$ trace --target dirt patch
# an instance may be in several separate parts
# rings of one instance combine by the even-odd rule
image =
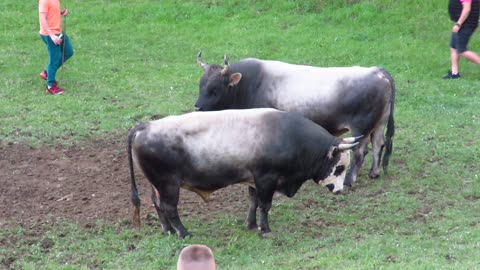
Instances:
[[[32,227],[62,220],[69,220],[83,224],[95,223],[98,219],[113,222],[131,219],[130,187],[128,164],[125,138],[101,141],[97,141],[86,144],[50,148],[46,147],[36,149],[23,145],[0,145],[0,225]],[[212,196],[212,201],[206,204],[197,195],[187,191],[182,191],[179,206],[179,211],[182,216],[191,215],[201,215],[207,211],[241,212],[246,214],[247,202],[246,204],[247,193],[245,187],[237,185],[215,192]],[[141,174],[137,172],[137,183],[142,200],[142,214],[144,222],[147,214],[156,214],[150,200],[150,187],[147,181]]]

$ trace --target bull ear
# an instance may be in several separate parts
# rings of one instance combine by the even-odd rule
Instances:
[[[242,74],[240,73],[235,73],[230,76],[229,85],[231,87],[236,86],[240,81],[242,77]]]

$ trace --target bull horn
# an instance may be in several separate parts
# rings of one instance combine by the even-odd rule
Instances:
[[[225,53],[224,58],[224,64],[226,67],[229,66],[229,60],[227,55]]]
[[[228,72],[229,68],[229,63],[228,56],[226,55],[224,55],[224,68],[221,72],[221,75],[224,75]]]
[[[202,57],[202,52],[200,51],[197,56],[197,62],[201,67],[205,69],[208,65],[203,62]]]
[[[354,147],[358,144],[360,143],[358,142],[354,142],[356,143],[341,143],[338,145],[338,149],[341,150],[341,151],[350,149]]]
[[[359,135],[361,136],[353,137],[343,138],[342,141],[342,143],[346,143],[349,144],[357,142],[363,137],[363,135]]]

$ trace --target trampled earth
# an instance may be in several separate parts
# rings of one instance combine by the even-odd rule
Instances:
[[[131,221],[132,209],[130,198],[130,181],[126,148],[126,138],[118,138],[66,146],[44,147],[34,148],[20,144],[0,145],[0,226],[15,226],[34,227],[44,224],[66,220],[84,225],[93,224],[100,219],[108,222]],[[200,197],[193,193],[181,190],[179,209],[180,216],[194,215],[212,211],[237,212],[246,213],[247,190],[244,186],[236,185],[213,193],[209,203],[204,203]],[[150,199],[150,185],[137,169],[137,183],[142,201],[142,221],[144,221],[147,214],[156,215]]]

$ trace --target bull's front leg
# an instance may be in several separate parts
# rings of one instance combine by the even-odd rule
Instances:
[[[260,224],[260,235],[263,237],[272,237],[273,235],[271,232],[269,225],[268,217],[269,211],[271,208],[272,203],[273,193],[272,194],[269,198],[259,199],[259,206],[260,214],[259,212]]]
[[[369,141],[369,136],[365,136],[355,148],[353,148],[353,153],[350,164],[350,168],[348,170],[344,181],[344,185],[350,187],[352,187],[353,183],[357,181],[357,177],[362,166],[364,161],[364,158],[368,152],[368,148],[367,148]]]
[[[260,211],[259,215],[260,221],[260,235],[263,237],[272,237],[273,235],[270,230],[268,218],[269,211],[271,208],[273,196],[275,191],[275,187],[278,179],[278,176],[272,174],[268,174],[258,177],[255,181],[257,198],[259,211]]]
[[[258,227],[256,219],[256,212],[258,205],[257,195],[256,192],[255,188],[251,187],[248,187],[249,195],[249,207],[247,219],[247,228],[250,230],[258,229]]]

